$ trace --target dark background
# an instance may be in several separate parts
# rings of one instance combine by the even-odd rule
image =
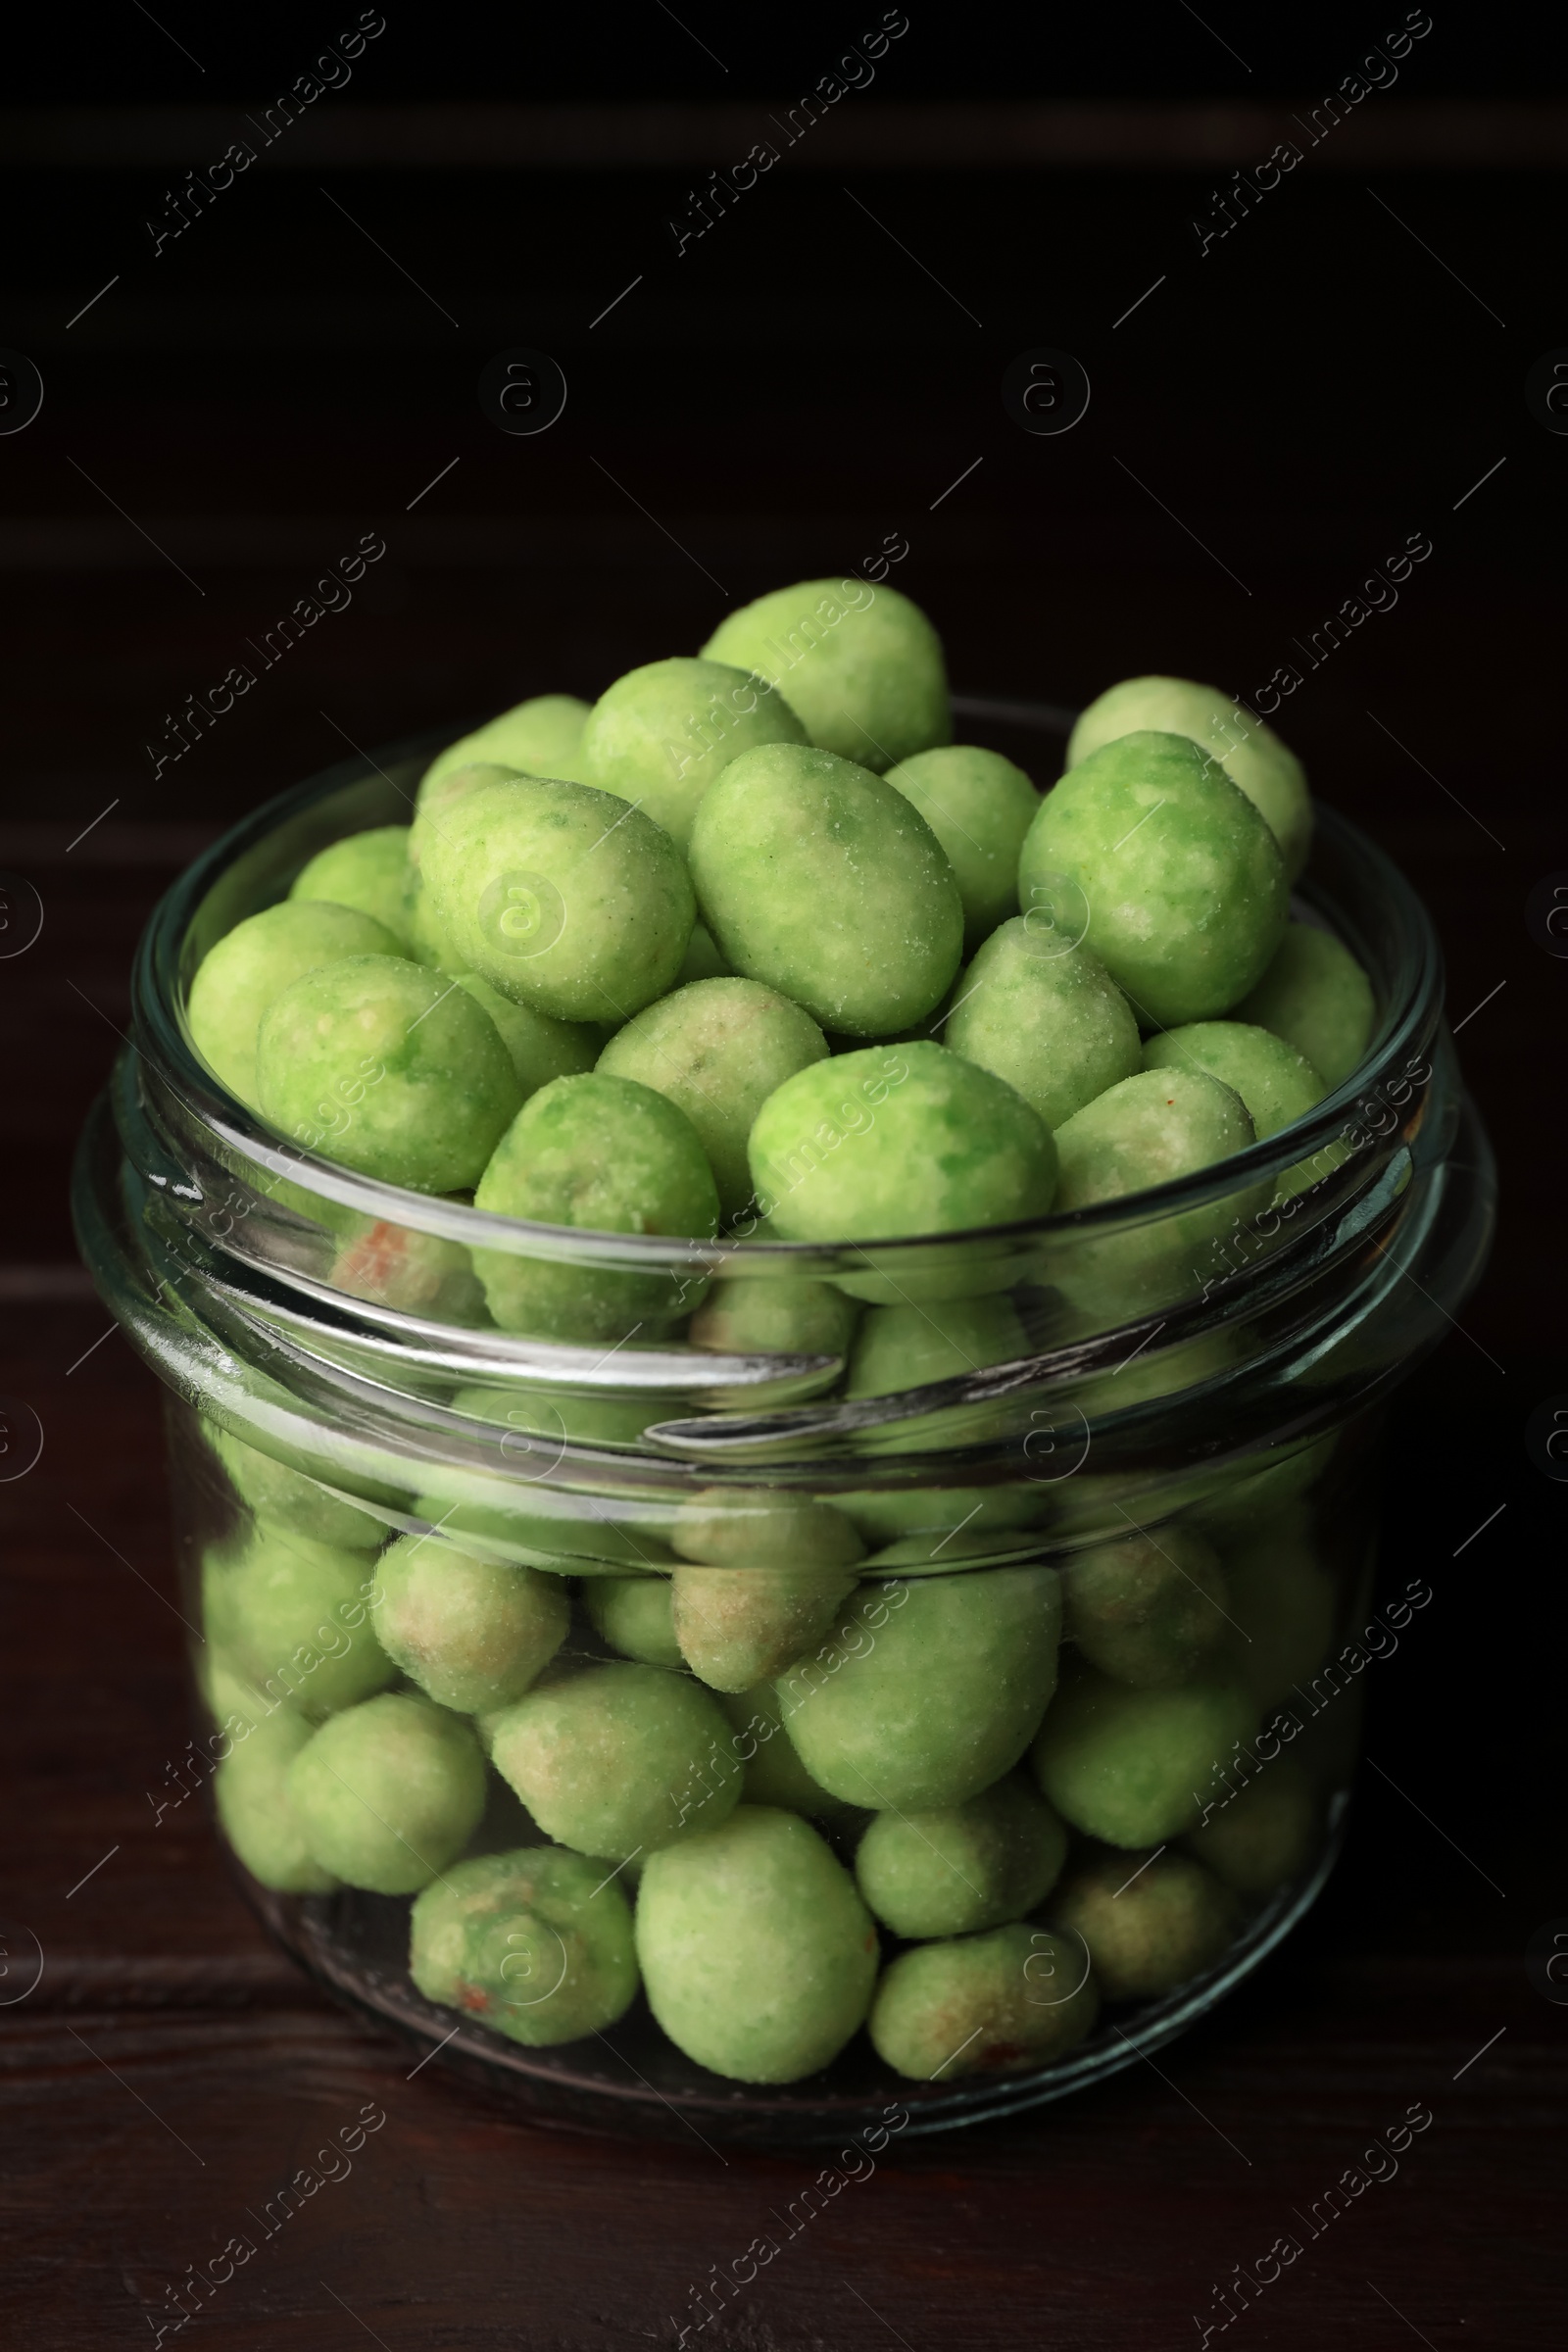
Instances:
[[[1568,122],[1561,56],[1529,24],[1436,9],[1391,89],[1374,92],[1206,256],[1189,227],[1406,13],[1091,12],[928,11],[736,207],[678,256],[667,225],[883,13],[795,8],[784,20],[653,1],[605,16],[396,9],[352,71],[156,257],[145,224],[360,13],[278,10],[233,24],[169,6],[28,24],[0,113],[9,263],[0,342],[42,371],[42,413],[0,444],[0,636],[6,678],[0,865],[40,894],[43,933],[0,964],[5,1119],[0,1388],[40,1416],[43,1458],[7,1486],[0,1609],[0,2057],[5,2341],[72,2352],[151,2340],[172,2286],[368,2098],[390,2119],[355,2165],[190,2328],[229,2348],[674,2345],[691,2287],[799,2191],[808,2164],[553,2135],[481,2108],[318,1999],[248,1920],[194,1802],[153,1827],[150,1801],[186,1734],[153,1389],[75,1268],[66,1200],[71,1143],[118,1046],[131,948],[157,893],[223,823],[343,753],[555,688],[591,696],[629,664],[696,647],[732,603],[908,539],[894,580],[932,613],[964,689],[1076,705],[1121,674],[1166,668],[1250,694],[1412,532],[1433,542],[1398,599],[1307,677],[1279,717],[1323,798],[1362,822],[1427,897],[1448,956],[1450,1019],[1502,1165],[1499,1237],[1489,1276],[1397,1406],[1389,1455],[1386,1577],[1427,1576],[1437,1598],[1369,1682],[1369,1771],[1347,1857],[1316,1914],[1242,1994],[1158,2063],[1021,2124],[889,2152],[706,2336],[734,2347],[1120,2346],[1193,2341],[1213,2283],[1265,2248],[1413,2100],[1436,2119],[1403,2163],[1237,2326],[1261,2343],[1534,2347],[1561,2341],[1564,2016],[1527,1977],[1526,1942],[1568,1913],[1563,1848],[1561,1496],[1526,1453],[1526,1423],[1561,1390],[1562,962],[1526,906],[1568,859],[1561,766],[1565,439],[1526,409],[1525,373],[1568,339],[1561,261]],[[190,754],[153,773],[167,714],[201,693],[369,529],[388,553]],[[553,354],[569,385],[561,421],[536,437],[504,436],[478,407],[479,369],[513,345]],[[1002,407],[1006,364],[1040,345],[1075,354],[1094,387],[1083,422],[1059,437],[1026,435]]]

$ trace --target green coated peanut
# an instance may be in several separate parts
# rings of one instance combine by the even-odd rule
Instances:
[[[1133,1010],[1098,956],[1084,945],[1063,946],[1056,931],[1037,923],[1038,908],[1007,920],[987,939],[956,984],[955,1004],[942,1033],[948,1048],[995,1073],[1024,1098],[1052,1130],[1144,1065],[1142,1044]]]
[[[1218,1020],[1188,1024],[1152,1035],[1145,1044],[1143,1056],[1146,1069],[1200,1069],[1220,1080],[1241,1097],[1260,1141],[1303,1117],[1328,1092],[1323,1079],[1299,1051],[1264,1028],[1239,1020]]]
[[[1075,1553],[1064,1565],[1065,1638],[1074,1641],[1089,1663],[1113,1680],[1142,1688],[1183,1682],[1222,1645],[1231,1628],[1225,1609],[1229,1593],[1216,1552],[1195,1529],[1163,1525],[1155,1535],[1138,1529],[1119,1540]]]
[[[865,2018],[876,1976],[878,1944],[875,1929],[852,1879],[814,1829],[794,1813],[746,1804],[726,1822],[650,1855],[637,1896],[636,1944],[650,2005],[661,2028],[690,2058],[728,2079],[755,2082],[791,2082],[826,2067]]]
[[[585,1612],[602,1639],[625,1657],[655,1667],[679,1671],[686,1663],[673,1626],[670,1580],[663,1576],[646,1575],[621,1577],[602,1576],[586,1580],[581,1596]]]
[[[573,696],[547,694],[527,699],[451,744],[432,760],[421,781],[418,799],[422,808],[449,774],[477,762],[498,763],[514,773],[568,780],[576,779],[576,760],[590,706]]]
[[[908,1810],[961,1804],[1016,1765],[1034,1736],[1054,1687],[1060,1619],[1059,1579],[1052,1569],[1025,1566],[862,1586],[814,1658],[801,1661],[778,1685],[786,1730],[808,1773],[832,1793],[868,1808]]]
[[[1046,798],[1025,841],[1019,866],[1019,901],[1026,912],[1043,906],[1061,928],[1064,891],[1081,901],[1082,933],[1148,1029],[1206,1018],[1229,1010],[1261,978],[1286,929],[1290,886],[1275,838],[1248,796],[1190,738],[1140,731],[1108,742],[1066,774]]]
[[[1279,1753],[1266,1762],[1257,1776],[1233,1794],[1222,1794],[1201,1824],[1186,1839],[1187,1848],[1245,1899],[1261,1900],[1281,1886],[1301,1876],[1314,1858],[1323,1835],[1323,1802],[1309,1775],[1291,1755]]]
[[[742,1693],[719,1693],[719,1702],[732,1729],[732,1746],[743,1767],[742,1800],[745,1805],[775,1807],[820,1820],[840,1816],[849,1809],[845,1801],[821,1788],[806,1770],[785,1732],[779,1694],[773,1683],[762,1683]]]
[[[445,1193],[475,1184],[520,1103],[521,1093],[509,1055],[493,1023],[470,995],[406,958],[364,955],[321,966],[296,980],[265,1014],[257,1044],[259,1105],[273,1125],[365,1175],[423,1192]]]
[[[587,717],[580,746],[581,779],[639,807],[684,849],[698,805],[722,767],[742,753],[771,743],[806,744],[808,731],[782,695],[747,670],[713,660],[678,658],[654,662],[628,672],[606,690]]]
[[[964,914],[957,882],[941,845],[908,799],[865,766],[826,751],[777,744],[743,753],[723,769],[700,805],[690,838],[690,865],[703,920],[731,967],[800,1004],[824,1028],[863,1038],[888,1037],[935,1010],[958,969]]]
[[[1058,1877],[1068,1848],[1066,1827],[1025,1777],[1014,1772],[961,1805],[907,1813],[879,1812],[867,1826],[856,1853],[856,1879],[872,1913],[899,1936],[910,1939],[956,1936],[987,1930],[1023,1917],[1042,1902]]]
[[[417,1892],[450,1866],[476,1829],[485,1807],[485,1759],[468,1724],[421,1696],[384,1692],[328,1720],[308,1741],[289,1767],[286,1791],[314,1861],[353,1886],[389,1894]]]
[[[828,1047],[817,1024],[798,1005],[755,980],[716,977],[681,988],[636,1014],[604,1048],[596,1064],[601,1073],[636,1081],[672,1101],[694,1126],[712,1169],[724,1218],[732,1218],[745,1208],[753,1191],[747,1152],[748,1139],[760,1108],[786,1079],[828,1056]]]
[[[812,743],[878,770],[952,738],[952,717],[941,644],[933,627],[915,605],[897,591],[858,579],[808,581],[770,592],[725,617],[702,651],[706,658],[747,668],[780,690],[806,725]]]
[[[611,794],[569,782],[521,778],[486,784],[447,808],[420,847],[422,885],[432,896],[437,923],[461,968],[476,972],[502,993],[562,1020],[621,1022],[670,989],[684,957],[697,909],[678,847],[646,814]]]
[[[600,2031],[619,2020],[639,1988],[631,1912],[618,1885],[605,1883],[601,1865],[558,1846],[537,1844],[457,1862],[418,1895],[412,1909],[410,1974],[426,1998],[455,2009],[526,2047],[551,2047]]]
[[[1004,1081],[934,1043],[844,1054],[787,1079],[759,1111],[748,1149],[758,1195],[777,1238],[796,1241],[858,1241],[938,1234],[1009,1223],[1043,1214],[1053,1205],[1057,1154],[1048,1127]]]
[[[340,1498],[313,1477],[250,1446],[224,1429],[203,1420],[203,1430],[237,1494],[258,1520],[280,1529],[286,1536],[300,1536],[326,1544],[353,1550],[371,1551],[378,1549],[387,1532],[385,1524],[370,1512]]]
[[[290,887],[289,901],[330,902],[358,909],[375,919],[394,937],[403,953],[413,948],[408,923],[407,887],[409,826],[387,825],[347,836],[315,855]]]
[[[1073,1871],[1056,1891],[1048,1909],[1054,1929],[1083,1938],[1102,1996],[1109,2001],[1152,1999],[1166,1993],[1216,1965],[1238,1933],[1241,1917],[1233,1895],[1213,1873],[1185,1854],[1154,1854],[1129,1877],[1130,1854],[1118,1852],[1094,1858]]]
[[[857,1579],[845,1570],[759,1565],[727,1568],[684,1564],[675,1568],[671,1581],[672,1621],[682,1657],[701,1681],[716,1690],[735,1693],[777,1676],[827,1636]]]
[[[872,2043],[883,2062],[907,2079],[949,2084],[967,2075],[1018,2073],[1062,2059],[1089,2035],[1098,2017],[1099,1995],[1077,1945],[1022,1923],[960,1938],[923,1943],[893,1960],[878,1984],[868,2024]]]
[[[563,1021],[506,997],[472,971],[456,974],[460,986],[481,1006],[495,1026],[510,1056],[524,1101],[556,1077],[584,1074],[593,1069],[602,1048],[600,1031],[591,1024]]]
[[[1329,1091],[1343,1084],[1360,1063],[1371,1039],[1376,1004],[1369,978],[1344,945],[1330,933],[1313,925],[1291,922],[1271,962],[1247,997],[1234,1007],[1238,1019],[1262,1026],[1297,1048],[1319,1073]]]
[[[581,1852],[619,1861],[640,1850],[654,1850],[724,1821],[740,1798],[740,1771],[727,1722],[712,1694],[699,1684],[652,1666],[617,1661],[595,1666],[523,1695],[491,1726],[491,1760],[547,1835]]]
[[[1289,879],[1294,880],[1307,860],[1313,822],[1311,800],[1300,763],[1269,726],[1217,689],[1171,677],[1146,676],[1125,680],[1105,691],[1080,714],[1067,746],[1066,766],[1071,769],[1103,744],[1136,730],[1164,730],[1191,738],[1221,765],[1258,809],[1278,842]]]
[[[257,1104],[257,1039],[266,1012],[300,976],[350,956],[400,955],[399,939],[368,913],[320,901],[288,901],[242,920],[207,952],[190,986],[186,1013],[194,1044],[218,1076],[244,1103]]]
[[[715,1233],[719,1212],[717,1193],[700,1139],[686,1116],[665,1097],[632,1080],[591,1073],[551,1081],[530,1098],[506,1133],[474,1191],[477,1208],[535,1223],[607,1232],[705,1238]],[[578,1340],[622,1339],[636,1326],[671,1320],[683,1303],[669,1278],[484,1248],[472,1253],[495,1320],[503,1329]]]
[[[859,1310],[855,1302],[832,1284],[808,1280],[737,1276],[716,1280],[704,1303],[693,1316],[688,1335],[692,1345],[719,1352],[743,1355],[761,1353],[844,1354],[853,1339]]]
[[[1014,1304],[1004,1295],[990,1294],[975,1298],[935,1301],[928,1305],[872,1306],[864,1313],[851,1358],[845,1392],[852,1398],[895,1395],[933,1383],[956,1379],[994,1365],[1023,1358],[1033,1352]]]
[[[294,1759],[312,1736],[312,1726],[290,1710],[283,1709],[253,1722],[243,1739],[236,1738],[215,1772],[213,1789],[220,1827],[241,1863],[263,1885],[280,1892],[315,1893],[330,1891],[338,1883],[334,1875],[312,1856],[288,1796],[287,1780]]]
[[[886,777],[919,809],[944,850],[955,872],[963,905],[966,952],[970,953],[1015,909],[1017,861],[1026,835],[1041,803],[1030,777],[998,753],[972,746],[947,746],[921,752],[887,768]]]
[[[570,1604],[560,1579],[534,1569],[477,1557],[441,1539],[401,1538],[377,1562],[376,1632],[384,1649],[405,1674],[441,1705],[471,1715],[511,1703],[533,1684],[567,1636]]]
[[[1069,1825],[1111,1845],[1133,1848],[1158,1844],[1198,1825],[1204,1791],[1237,1743],[1250,1737],[1257,1723],[1256,1707],[1236,1682],[1191,1680],[1173,1688],[1141,1689],[1114,1682],[1087,1668],[1063,1681],[1031,1750],[1031,1763],[1041,1789]]]
[[[392,1680],[394,1670],[372,1628],[376,1573],[366,1553],[334,1546],[260,1523],[231,1566],[214,1569],[213,1604],[209,1606],[208,1636],[229,1648],[257,1690],[272,1700],[290,1699],[310,1717],[327,1716],[367,1698]]]

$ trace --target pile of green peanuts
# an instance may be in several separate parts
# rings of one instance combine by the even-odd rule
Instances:
[[[534,697],[447,748],[424,772],[410,822],[335,840],[307,862],[284,900],[241,921],[207,952],[188,991],[189,1035],[218,1079],[281,1134],[363,1175],[536,1224],[608,1234],[840,1244],[976,1232],[1127,1197],[1210,1165],[1299,1119],[1354,1070],[1370,1040],[1375,1002],[1368,978],[1335,935],[1290,916],[1290,889],[1309,851],[1313,809],[1300,763],[1263,722],[1212,688],[1156,676],[1112,686],[1077,721],[1062,776],[1047,794],[999,753],[955,743],[940,641],[919,608],[887,586],[815,580],[767,595],[724,619],[701,655],[655,661],[614,681],[592,708],[562,694]],[[674,1331],[699,1302],[660,1276],[408,1237],[396,1248],[343,1213],[341,1283],[436,1316],[573,1343]],[[755,1300],[775,1348],[816,1332],[821,1301]],[[747,1301],[719,1307],[744,1341]]]
[[[1226,1490],[1212,1507],[1045,1562],[901,1573],[871,1560],[855,1517],[827,1500],[763,1488],[694,1493],[677,1514],[665,1566],[575,1576],[505,1560],[432,1528],[414,1535],[213,1424],[199,1423],[231,1524],[203,1555],[200,1680],[214,1724],[216,1809],[238,1859],[268,1888],[304,1897],[348,1888],[412,1899],[409,1972],[424,1996],[523,2046],[547,2047],[610,2030],[643,1992],[656,2023],[693,2062],[733,2082],[786,2084],[824,2069],[862,2028],[889,2069],[919,2082],[1044,2068],[1078,2047],[1105,2003],[1155,2001],[1213,1968],[1252,1919],[1316,1862],[1345,1745],[1259,1738],[1284,1699],[1314,1685],[1344,1612],[1308,1494],[1335,1451],[1328,1438],[1271,1464],[1255,1481],[1261,1516]]]
[[[995,752],[955,743],[940,641],[907,598],[858,580],[803,582],[730,614],[702,652],[633,669],[594,704],[535,696],[433,760],[411,817],[323,847],[279,903],[242,921],[205,955],[188,992],[189,1036],[217,1079],[276,1132],[362,1175],[536,1224],[609,1235],[844,1244],[975,1232],[1126,1197],[1216,1162],[1299,1119],[1357,1067],[1373,1031],[1371,983],[1335,936],[1289,913],[1313,822],[1301,766],[1268,727],[1214,689],[1159,676],[1115,685],[1082,714],[1050,793]],[[736,2082],[791,2083],[825,2068],[863,2027],[885,2065],[921,2082],[1046,2067],[1091,2034],[1102,2003],[1152,2001],[1200,1975],[1317,1856],[1334,1771],[1286,1754],[1235,1790],[1223,1777],[1293,1685],[1322,1664],[1342,1610],[1309,1495],[1333,1445],[1298,1447],[1237,1499],[1045,1562],[964,1569],[959,1506],[947,1558],[891,1495],[817,1499],[764,1487],[692,1494],[663,1546],[577,1575],[496,1556],[478,1524],[410,1533],[215,1424],[203,1424],[230,1527],[204,1554],[202,1686],[223,1745],[215,1801],[240,1862],[277,1892],[412,1897],[410,1974],[425,1997],[537,2048],[608,2031],[638,1999],[691,2061]],[[334,1217],[335,1281],[416,1313],[575,1344],[678,1336],[720,1351],[844,1354],[850,1396],[879,1396],[1029,1351],[1005,1295],[913,1302],[862,1282],[726,1277],[672,1303],[667,1275],[476,1247],[319,1208]]]

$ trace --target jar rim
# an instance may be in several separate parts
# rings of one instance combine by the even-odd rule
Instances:
[[[819,1273],[828,1259],[850,1258],[858,1268],[939,1263],[949,1253],[1106,1233],[1133,1222],[1165,1218],[1284,1173],[1340,1139],[1359,1098],[1384,1082],[1405,1080],[1412,1054],[1430,1045],[1440,1015],[1444,981],[1442,955],[1430,915],[1398,868],[1360,828],[1322,802],[1315,802],[1314,858],[1292,894],[1293,920],[1303,912],[1341,939],[1353,926],[1312,868],[1325,850],[1375,895],[1385,921],[1382,1021],[1359,1065],[1301,1119],[1225,1158],[1153,1187],[1082,1208],[958,1231],[833,1243],[639,1235],[553,1225],[508,1216],[370,1178],[284,1139],[227,1090],[196,1051],[185,1015],[193,927],[212,892],[287,824],[374,776],[414,806],[388,769],[432,758],[454,738],[447,728],[428,729],[335,763],[258,806],[195,858],[155,906],[138,947],[132,982],[132,1023],[138,1050],[193,1121],[222,1147],[342,1208],[473,1248],[515,1251],[534,1244],[564,1263],[580,1252],[627,1266]],[[1001,723],[1039,740],[1066,733],[1074,713],[1049,705],[955,695],[952,708],[961,716]],[[1364,965],[1368,943],[1355,939]]]

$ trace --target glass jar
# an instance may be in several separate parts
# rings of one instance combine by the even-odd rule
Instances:
[[[547,2120],[776,2143],[839,2137],[896,2110],[926,2132],[1049,2101],[1169,2040],[1256,1966],[1313,1901],[1343,1838],[1366,1665],[1427,1595],[1419,1582],[1373,1611],[1378,1427],[1394,1387],[1446,1330],[1486,1258],[1494,1205],[1492,1162],[1442,1022],[1442,965],[1428,917],[1394,866],[1328,808],[1293,911],[1339,933],[1373,978],[1375,1039],[1359,1069],[1288,1133],[1137,1200],[975,1235],[831,1249],[752,1239],[707,1243],[532,1227],[369,1181],[321,1156],[353,1102],[323,1103],[315,1136],[285,1141],[223,1092],[191,1048],[182,1004],[201,955],[341,834],[402,819],[440,734],[342,764],[257,810],[194,864],[154,913],[136,960],[132,1050],[87,1121],[74,1181],[79,1243],[107,1302],[167,1388],[172,1470],[199,1715],[185,1775],[210,1785],[247,1894],[276,1936],[335,1994]],[[1065,714],[959,700],[967,735],[1043,767]],[[858,1094],[820,1147],[849,1150],[877,1107]],[[1041,953],[1072,945],[1071,891],[1045,912]],[[539,1846],[572,1848],[541,1893]]]

